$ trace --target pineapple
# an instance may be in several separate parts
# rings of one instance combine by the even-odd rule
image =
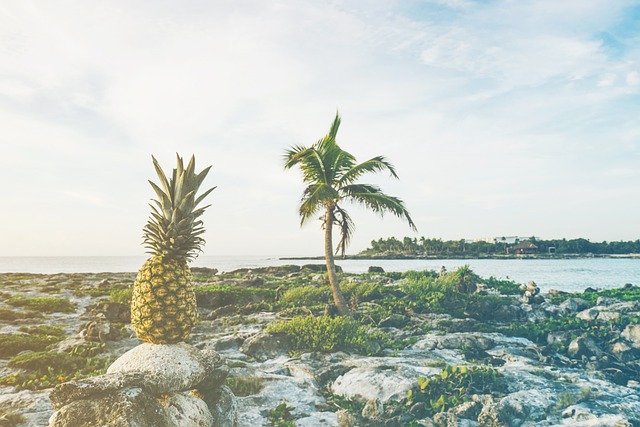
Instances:
[[[133,328],[140,340],[151,343],[164,344],[184,341],[195,325],[197,318],[197,310],[195,293],[192,286],[192,277],[188,262],[196,257],[205,241],[201,236],[204,232],[203,222],[198,219],[208,206],[196,208],[215,187],[209,189],[197,197],[196,193],[211,167],[208,167],[199,173],[195,173],[195,159],[193,155],[185,170],[183,160],[178,154],[177,166],[169,180],[156,160],[152,155],[153,163],[160,181],[160,186],[149,180],[158,198],[152,200],[150,217],[143,230],[144,244],[151,256],[140,269],[134,283],[131,305],[131,320]]]

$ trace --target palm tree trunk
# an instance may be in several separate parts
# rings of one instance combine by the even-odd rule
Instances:
[[[333,220],[333,209],[329,205],[326,210],[324,221],[325,235],[325,255],[327,268],[327,272],[334,301],[340,315],[351,317],[351,313],[345,302],[344,297],[340,289],[335,266],[335,262],[333,252],[332,232]]]

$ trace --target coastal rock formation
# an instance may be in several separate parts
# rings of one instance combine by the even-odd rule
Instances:
[[[205,288],[221,283],[220,289],[203,289],[202,294],[223,294],[228,283],[233,303],[218,312],[213,306],[200,308],[200,319],[189,344],[141,345],[133,338],[121,306],[107,304],[108,293],[97,301],[93,293],[104,280],[125,290],[133,274],[41,275],[28,279],[0,276],[5,281],[0,306],[6,317],[0,319],[0,334],[45,343],[41,349],[17,348],[23,340],[15,340],[15,351],[0,358],[0,424],[10,422],[12,427],[50,426],[102,426],[107,417],[111,426],[268,426],[284,414],[299,427],[367,426],[372,427],[412,425],[433,426],[631,426],[640,422],[640,303],[621,291],[584,294],[545,294],[542,303],[523,303],[516,283],[511,297],[488,288],[485,294],[467,294],[461,311],[421,309],[418,305],[391,312],[381,298],[360,298],[353,315],[373,330],[385,333],[392,339],[372,352],[347,350],[301,351],[283,336],[266,332],[268,325],[303,314],[321,317],[325,300],[315,308],[277,305],[276,289],[287,289],[286,279],[311,289],[323,286],[322,277],[292,269],[253,281],[255,288],[234,287],[238,277],[200,277]],[[407,404],[407,395],[421,376],[436,383],[446,367],[489,367],[497,374],[491,388],[470,394],[438,411],[423,414],[430,401]],[[400,280],[391,275],[379,278],[344,275],[350,280],[345,289],[360,295],[382,293],[395,304],[406,302]],[[33,315],[5,303],[11,296],[28,294],[34,297],[67,298],[77,305],[76,312]],[[87,341],[78,332],[97,317],[102,312],[118,335],[104,341]],[[70,362],[69,372],[36,372],[14,364],[38,356]],[[51,389],[58,375],[71,377],[85,368],[74,364],[104,357],[105,364],[94,366],[93,375],[109,366],[107,374],[65,382]],[[39,389],[25,390],[39,380]],[[46,334],[60,333],[58,342]],[[272,300],[254,303],[267,294]],[[3,344],[0,349],[6,352],[11,346]],[[287,411],[278,412],[284,403]]]
[[[52,405],[57,411],[50,419],[49,427],[77,426],[150,427],[188,427],[192,426],[213,427],[235,427],[237,415],[235,397],[224,384],[228,370],[219,354],[210,350],[201,351],[184,343],[161,345],[144,343],[130,350],[112,364],[105,375],[59,384],[50,394]]]

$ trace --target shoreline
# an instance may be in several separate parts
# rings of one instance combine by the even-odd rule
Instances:
[[[629,254],[561,254],[547,255],[535,254],[517,255],[513,254],[495,255],[472,255],[466,256],[462,255],[430,256],[393,254],[385,255],[347,255],[335,258],[336,262],[342,260],[455,260],[459,259],[478,260],[494,259],[499,260],[522,259],[549,260],[588,259],[596,258],[607,259],[640,259],[640,254],[631,253]],[[279,257],[278,260],[324,260],[325,256],[308,256],[306,257]]]

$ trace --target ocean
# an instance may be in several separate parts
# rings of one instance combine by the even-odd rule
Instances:
[[[337,264],[346,272],[359,273],[366,272],[370,266],[380,266],[386,271],[439,270],[443,265],[449,272],[467,263],[479,276],[513,280],[519,283],[535,282],[544,291],[555,289],[571,292],[582,291],[588,287],[604,289],[621,287],[627,283],[640,285],[640,259],[614,258],[583,258],[579,259],[506,259],[404,260],[337,260]],[[136,272],[145,260],[145,257],[110,256],[112,257],[0,257],[0,272],[40,273],[44,274],[102,272]],[[325,261],[316,259],[298,260],[283,260],[278,257],[240,256],[202,256],[193,261],[192,266],[216,268],[220,271],[230,271],[241,268],[252,268],[291,264],[319,264]]]

